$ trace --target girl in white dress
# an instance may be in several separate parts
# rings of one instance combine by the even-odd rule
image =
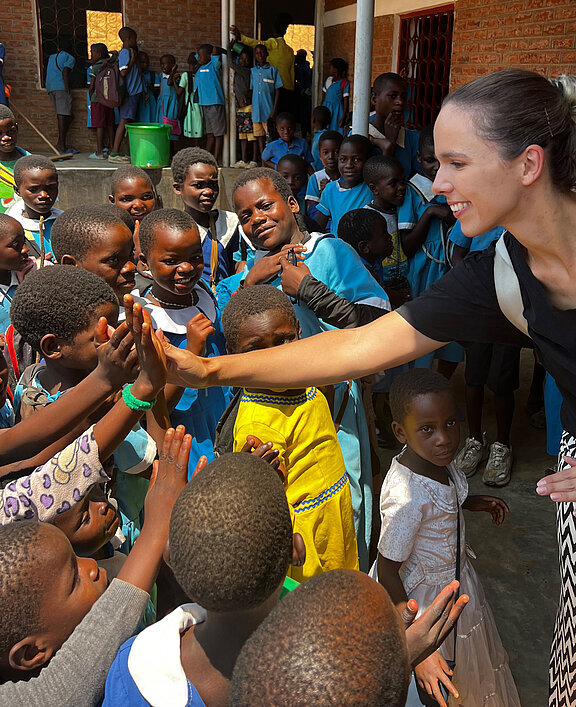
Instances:
[[[416,600],[420,611],[425,610],[443,587],[455,578],[457,549],[457,521],[460,514],[461,551],[460,592],[469,595],[469,602],[459,620],[455,631],[439,650],[415,667],[417,683],[443,707],[447,705],[440,692],[439,682],[443,684],[449,693],[448,704],[469,707],[520,707],[517,691],[498,632],[479,579],[468,557],[473,555],[465,544],[463,509],[490,512],[495,524],[501,524],[509,510],[504,500],[491,496],[469,496],[466,477],[452,462],[459,445],[458,411],[448,381],[438,373],[427,369],[414,369],[401,374],[392,385],[390,395],[394,434],[405,447],[393,461],[382,487],[380,501],[382,525],[378,548],[377,579],[387,590],[401,613],[409,597]],[[454,635],[456,635],[455,668],[453,674],[445,661],[454,655]]]

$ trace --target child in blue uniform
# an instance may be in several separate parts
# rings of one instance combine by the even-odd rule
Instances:
[[[309,178],[305,197],[306,213],[311,219],[316,220],[318,214],[317,205],[320,201],[321,195],[326,185],[330,182],[338,180],[340,176],[338,169],[338,156],[341,144],[343,139],[341,133],[334,131],[322,131],[318,141],[318,151],[321,167]],[[330,230],[330,221],[326,226],[327,230]]]
[[[407,178],[420,171],[420,165],[417,158],[418,146],[418,132],[404,127],[404,112],[407,100],[407,83],[398,74],[389,72],[379,75],[374,81],[372,89],[372,101],[375,111],[374,115],[370,118],[369,133],[373,143],[383,155],[393,156],[401,162]]]
[[[10,324],[10,306],[15,292],[19,284],[24,277],[34,266],[33,262],[29,257],[23,228],[20,223],[6,214],[0,214],[0,333],[4,333]],[[0,357],[0,364],[4,358]]]
[[[277,167],[277,171],[288,183],[294,196],[298,202],[301,214],[305,214],[305,199],[308,181],[307,168],[306,164],[301,156],[290,154],[281,158],[278,162]]]
[[[280,137],[276,140],[269,143],[264,150],[262,154],[262,162],[263,166],[273,169],[275,169],[279,159],[287,154],[297,154],[304,158],[307,165],[311,165],[312,161],[312,155],[308,144],[304,139],[294,136],[295,132],[296,124],[294,116],[290,113],[284,112],[279,114],[276,119],[276,128]]]
[[[142,220],[139,233],[141,253],[140,257],[152,275],[153,283],[141,305],[150,312],[154,328],[160,328],[172,344],[181,349],[191,345],[189,322],[201,313],[212,324],[205,329],[202,344],[208,357],[220,355],[225,349],[216,302],[208,286],[202,281],[203,261],[202,245],[197,225],[189,214],[175,209],[161,209],[151,213]],[[203,456],[212,459],[217,424],[229,401],[229,388],[191,389],[176,389],[167,385],[166,396],[169,408],[173,406],[170,416],[172,425],[182,424],[192,436],[191,458],[189,471],[191,476],[199,458]]]
[[[329,183],[325,186],[318,205],[316,221],[321,228],[325,228],[330,220],[332,232],[337,233],[339,220],[347,212],[356,208],[361,208],[371,201],[372,193],[363,178],[363,168],[371,153],[371,145],[368,139],[361,135],[351,135],[343,140],[338,154],[338,168],[340,175],[340,179]]]
[[[429,126],[420,133],[418,157],[423,174],[415,174],[409,181],[404,201],[398,212],[398,225],[403,249],[408,259],[408,277],[413,298],[417,297],[441,277],[448,270],[447,259],[447,248],[448,234],[454,223],[454,218],[444,196],[436,196],[431,189],[439,166],[434,149],[433,127]],[[431,367],[434,358],[444,362],[441,372],[449,378],[457,363],[463,360],[462,346],[453,341],[440,349],[416,360],[415,367]]]
[[[255,64],[250,71],[250,88],[252,92],[252,116],[254,137],[257,139],[261,156],[266,146],[266,137],[268,133],[267,120],[275,121],[279,103],[280,89],[283,85],[278,69],[268,63],[268,51],[265,45],[259,43],[254,50],[254,58]]]
[[[163,119],[166,118],[173,120],[177,120],[178,116],[178,96],[175,84],[179,82],[180,78],[176,73],[178,67],[174,56],[170,54],[166,54],[161,57],[161,73],[157,74],[155,78],[155,87],[159,92],[156,110],[156,123],[163,123]],[[179,135],[178,131],[174,132],[174,126],[170,138],[173,142],[178,139]]]
[[[226,121],[225,99],[221,81],[222,61],[219,54],[222,50],[210,44],[203,44],[198,49],[198,59],[199,67],[195,75],[195,85],[198,92],[199,104],[202,108],[205,123],[206,143],[206,150],[214,155],[217,162],[221,159],[223,143],[223,137],[227,130]],[[212,54],[215,50],[218,54]]]
[[[331,118],[327,130],[343,132],[344,122],[348,113],[349,106],[350,84],[346,76],[348,65],[342,58],[335,58],[330,61],[329,70],[329,75],[324,85],[323,90],[325,94],[323,105],[330,110]]]
[[[315,171],[322,170],[323,166],[319,152],[319,141],[322,134],[327,131],[331,118],[330,110],[324,105],[314,107],[311,116],[311,124],[313,135],[311,150],[313,158],[312,166]]]
[[[152,123],[156,121],[157,104],[156,97],[153,90],[155,83],[155,76],[154,72],[150,71],[149,56],[146,52],[139,51],[137,55],[137,65],[141,73],[144,89],[141,95],[138,110],[137,121],[143,123]]]

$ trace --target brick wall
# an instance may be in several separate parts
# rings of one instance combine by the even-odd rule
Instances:
[[[505,68],[525,68],[551,76],[576,72],[576,3],[572,0],[517,0],[509,3],[498,0],[457,0],[455,7],[455,16],[451,76],[451,89],[461,85],[480,75]]]
[[[175,54],[181,70],[187,69],[186,59],[191,50],[204,41],[220,44],[220,3],[215,0],[187,0],[177,3],[157,3],[152,0],[124,0],[124,21],[137,30],[142,49],[150,53],[151,67],[159,70],[158,61],[161,54],[168,52]],[[13,88],[12,99],[54,144],[57,139],[56,119],[51,102],[45,90],[40,87],[40,73],[38,57],[38,35],[35,16],[35,3],[31,0],[22,0],[5,7],[2,19],[2,40],[6,47],[6,55],[4,75],[6,80]],[[69,144],[83,151],[94,151],[95,141],[91,131],[86,128],[86,90],[73,90],[73,107],[75,118],[69,133]],[[20,117],[19,144],[29,150],[47,152],[49,148]],[[238,26],[249,29],[253,26],[253,0],[237,0],[236,14]]]

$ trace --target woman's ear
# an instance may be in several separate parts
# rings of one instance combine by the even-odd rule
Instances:
[[[545,149],[538,145],[529,145],[524,151],[521,157],[521,166],[522,168],[521,179],[523,186],[529,186],[535,183],[542,174],[546,162]]]
[[[77,262],[74,256],[68,255],[70,254],[66,254],[62,256],[60,264],[65,265],[72,265],[76,267],[77,266]]]
[[[47,334],[41,339],[40,346],[41,352],[44,357],[48,359],[55,360],[61,357],[60,345],[57,337],[53,334]]]
[[[292,556],[291,565],[298,567],[302,567],[304,565],[306,558],[306,549],[304,541],[302,537],[299,533],[294,533],[293,537]]]
[[[25,672],[29,672],[37,670],[47,664],[50,660],[54,652],[51,647],[47,647],[41,648],[34,636],[28,636],[17,643],[9,650],[8,660],[10,667],[14,670]]]
[[[400,423],[393,421],[391,426],[393,433],[398,441],[402,444],[407,444],[407,439],[403,427]]]

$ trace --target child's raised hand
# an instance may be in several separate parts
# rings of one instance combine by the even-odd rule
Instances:
[[[392,112],[388,114],[384,123],[384,134],[387,140],[396,145],[396,143],[400,130],[403,124],[402,114]]]
[[[280,460],[278,459],[279,451],[278,449],[272,449],[273,445],[272,442],[263,443],[259,438],[254,435],[248,435],[246,438],[246,442],[240,451],[246,453],[248,453],[261,458],[269,464],[275,471],[279,471],[280,467]]]
[[[427,658],[416,666],[414,671],[419,684],[426,692],[436,700],[441,707],[447,707],[447,704],[442,695],[439,684],[440,683],[458,700],[459,694],[449,678],[453,673],[444,659],[436,650]]]
[[[117,389],[126,383],[134,381],[138,373],[138,353],[133,349],[134,339],[125,322],[121,323],[115,331],[110,327],[103,316],[96,326],[95,341],[98,345],[98,365],[96,371],[100,373],[103,378],[108,381],[113,389]]]
[[[158,460],[154,462],[149,488],[145,500],[145,523],[167,525],[175,502],[188,480],[188,463],[192,439],[191,435],[186,434],[184,426],[179,426],[175,429],[170,428],[166,431]]]
[[[154,334],[149,313],[143,309],[139,303],[135,303],[130,295],[126,295],[124,301],[126,316],[126,323],[133,335],[140,366],[140,372],[136,381],[133,386],[132,393],[137,399],[144,400],[150,396],[155,398],[166,383],[166,358],[162,344]]]
[[[245,286],[251,286],[267,282],[269,280],[280,272],[282,268],[281,260],[287,256],[289,250],[294,250],[297,259],[303,260],[306,247],[301,244],[285,244],[278,253],[261,258],[249,271],[244,281]]]
[[[187,328],[187,340],[186,349],[198,356],[204,356],[206,348],[206,339],[216,331],[211,321],[201,312],[188,321]]]
[[[492,514],[493,523],[500,526],[505,520],[506,514],[510,512],[506,503],[500,498],[489,495],[472,495],[467,498],[462,507],[468,510],[475,511],[483,511]]]
[[[311,274],[309,268],[302,262],[292,265],[285,257],[281,257],[281,282],[282,290],[289,296],[294,298],[297,296],[298,290],[302,281],[307,274]]]

